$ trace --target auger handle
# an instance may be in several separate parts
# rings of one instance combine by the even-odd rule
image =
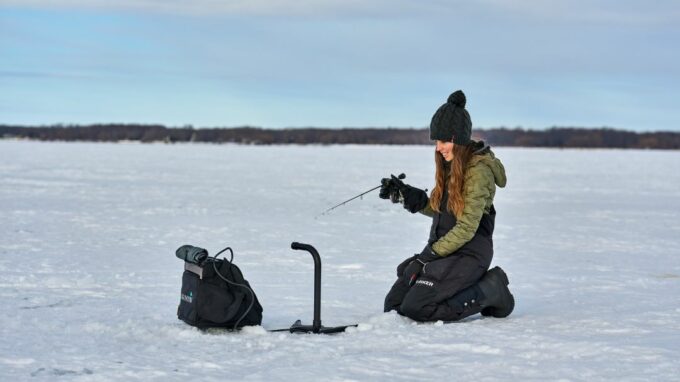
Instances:
[[[318,251],[311,245],[297,242],[293,242],[290,247],[294,250],[304,250],[309,252],[312,256],[314,260],[314,309],[313,328],[313,332],[317,334],[321,326],[321,320],[320,316],[321,306],[321,260]]]

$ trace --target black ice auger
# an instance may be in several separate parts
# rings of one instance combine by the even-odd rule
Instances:
[[[272,332],[281,332],[288,331],[291,333],[303,333],[330,334],[343,332],[349,327],[356,327],[358,324],[347,325],[332,327],[326,327],[322,325],[320,316],[321,308],[321,261],[319,253],[312,245],[294,242],[290,245],[293,250],[303,250],[307,251],[312,255],[314,262],[314,315],[312,325],[303,325],[300,320],[295,321],[291,327],[287,329],[281,329],[269,330]]]

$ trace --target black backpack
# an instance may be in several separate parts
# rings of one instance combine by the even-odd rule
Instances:
[[[249,283],[245,280],[241,271],[233,262],[233,252],[231,248],[226,248],[213,257],[207,257],[207,251],[196,247],[182,246],[177,251],[176,255],[185,261],[185,268],[182,279],[181,298],[177,313],[179,319],[190,325],[200,328],[220,327],[234,329],[250,325],[260,325],[262,320],[262,313],[263,309]],[[205,257],[196,260],[185,254],[192,250],[198,250],[205,251]],[[220,254],[228,250],[232,254],[230,259],[216,259]]]

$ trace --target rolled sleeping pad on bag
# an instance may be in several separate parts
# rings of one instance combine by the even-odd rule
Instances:
[[[176,257],[187,262],[194,264],[200,265],[207,259],[208,255],[208,251],[202,248],[189,245],[183,245],[176,250]]]

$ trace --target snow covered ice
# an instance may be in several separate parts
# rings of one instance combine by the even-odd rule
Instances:
[[[494,264],[506,269],[518,305],[508,319],[472,317],[456,324],[418,324],[392,313],[382,313],[383,298],[394,280],[397,263],[423,248],[431,221],[371,194],[315,219],[320,212],[378,184],[381,177],[405,172],[407,183],[431,190],[433,179],[433,148],[413,146],[277,146],[50,143],[0,140],[0,298],[0,380],[213,380],[217,381],[544,380],[679,380],[680,360],[680,152],[604,150],[495,149],[508,171],[508,188],[498,190]],[[238,333],[196,330],[176,319],[183,264],[173,254],[182,243],[202,246],[213,254],[227,245],[235,249],[235,259],[264,306],[263,327],[249,327]],[[323,263],[322,318],[324,326],[360,323],[346,333],[330,336],[267,333],[265,329],[289,327],[296,319],[312,324],[313,264],[308,253],[289,249],[292,241],[310,243],[319,250]]]

